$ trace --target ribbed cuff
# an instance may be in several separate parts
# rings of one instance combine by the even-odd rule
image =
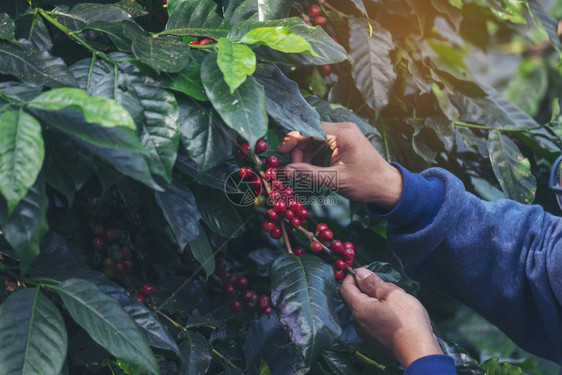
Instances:
[[[457,374],[453,358],[447,355],[441,354],[435,354],[419,358],[411,363],[405,370],[404,375],[455,375]]]

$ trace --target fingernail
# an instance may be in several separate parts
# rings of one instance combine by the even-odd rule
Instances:
[[[365,268],[360,268],[356,270],[356,278],[360,280],[361,280],[371,275],[371,272],[369,271]]]

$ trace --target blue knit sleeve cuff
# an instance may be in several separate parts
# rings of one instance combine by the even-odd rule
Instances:
[[[368,207],[370,213],[379,218],[388,220],[389,222],[399,226],[408,226],[413,229],[421,228],[431,223],[439,210],[443,202],[445,189],[443,181],[437,177],[425,177],[419,174],[413,173],[396,163],[392,163],[401,172],[403,179],[403,190],[400,199],[394,208],[390,211],[386,211],[374,204],[369,204]]]
[[[435,354],[419,358],[411,363],[405,370],[404,375],[455,375],[457,374],[454,361],[451,356],[440,354]]]

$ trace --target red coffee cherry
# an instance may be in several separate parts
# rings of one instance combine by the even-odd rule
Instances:
[[[105,243],[104,239],[100,237],[97,237],[93,239],[92,244],[92,248],[96,251],[104,251],[105,249]]]
[[[340,240],[333,240],[330,246],[332,251],[336,254],[341,254],[344,250],[344,246]]]
[[[274,168],[278,166],[279,165],[279,161],[278,157],[274,155],[271,155],[267,157],[266,161],[266,165],[271,168]]]
[[[280,228],[279,227],[275,227],[269,232],[271,237],[274,239],[278,239],[281,238],[282,234],[282,232]]]
[[[238,276],[235,285],[234,283],[235,288],[239,290],[243,290],[247,288],[248,286],[248,279],[242,276]]]
[[[201,45],[212,43],[216,42],[215,41],[211,39],[203,39],[198,43]]]
[[[215,272],[221,272],[224,274],[226,271],[228,267],[228,265],[227,261],[223,258],[216,258],[215,263]]]
[[[197,40],[192,40],[194,41],[191,41],[187,44],[192,45],[198,45],[201,43]]]
[[[344,271],[340,269],[335,269],[334,267],[334,276],[336,280],[342,280],[344,277]]]
[[[249,178],[253,175],[252,170],[251,168],[247,166],[243,166],[239,171],[239,174],[241,178],[245,179]]]
[[[236,293],[235,289],[232,285],[228,284],[223,284],[222,289],[222,293],[227,296],[234,296]]]
[[[329,65],[323,65],[320,67],[320,71],[322,75],[327,76],[331,74],[331,66]]]
[[[237,276],[233,274],[227,274],[223,279],[226,284],[233,285],[237,282]]]
[[[262,311],[263,310],[269,306],[270,301],[269,297],[265,295],[261,295],[258,300],[258,309],[259,307]]]
[[[267,307],[263,310],[263,314],[268,315],[274,310],[270,307],[272,306],[269,306]]]
[[[250,187],[255,190],[261,192],[262,186],[262,182],[260,177],[255,175],[251,178],[250,183]],[[257,195],[259,195],[258,193]]]
[[[318,238],[322,241],[331,241],[333,238],[333,233],[331,230],[327,229],[323,230],[319,233]]]
[[[247,156],[241,149],[237,148],[234,152],[235,157],[239,160],[243,160],[247,158]]]
[[[293,250],[293,254],[298,257],[300,257],[304,255],[305,254],[305,250],[301,247],[295,247]]]
[[[256,142],[254,150],[256,154],[260,154],[266,151],[267,149],[267,143],[262,139],[260,139]]]
[[[241,292],[241,296],[242,300],[248,303],[249,303],[253,300],[252,299],[254,292],[250,290],[245,290]]]
[[[299,227],[301,223],[299,218],[294,217],[290,219],[290,226],[294,228]]]
[[[269,181],[273,180],[277,178],[277,173],[275,169],[273,168],[268,168],[264,173],[266,179]]]
[[[129,259],[127,259],[122,262],[124,268],[123,272],[126,273],[130,272],[131,271],[133,267],[133,262]]]
[[[154,289],[153,285],[150,283],[144,283],[140,286],[139,291],[140,293],[145,296],[151,295],[153,293]]]
[[[275,202],[273,206],[276,211],[279,212],[285,212],[287,209],[287,204],[282,200],[277,200],[279,201]]]
[[[341,255],[342,259],[347,260],[353,260],[355,256],[355,252],[354,249],[350,248],[346,248]]]
[[[240,145],[240,150],[246,155],[250,155],[252,151],[251,147],[248,142],[245,142]]]
[[[299,208],[295,213],[298,218],[304,220],[308,218],[308,210],[304,208]]]
[[[323,223],[318,223],[320,224],[317,224],[316,228],[316,232],[319,233],[325,230],[329,229],[327,224]]]
[[[271,191],[269,194],[269,199],[273,202],[277,202],[280,198],[281,200],[281,193],[278,191]]]
[[[313,21],[314,25],[323,26],[326,24],[327,20],[324,16],[320,15],[319,15],[313,18],[315,19]]]
[[[241,311],[243,307],[240,301],[238,300],[232,300],[231,303],[231,308],[233,312],[239,312]]]
[[[292,189],[293,188],[287,187],[283,190],[282,195],[285,196],[287,198],[292,198],[294,194],[294,193]]]
[[[262,229],[267,232],[271,232],[275,227],[275,223],[270,221],[266,221],[268,220],[262,222]]]
[[[322,12],[321,7],[317,5],[313,5],[309,7],[308,10],[309,15],[313,17],[319,16]]]
[[[290,220],[295,217],[294,211],[293,211],[289,209],[286,212],[285,210],[284,217],[288,220]]]
[[[144,296],[142,294],[138,293],[136,293],[135,295],[134,293],[134,298],[138,300],[137,301],[143,304],[144,304],[145,300]]]
[[[322,247],[321,243],[317,241],[312,241],[309,246],[312,251],[314,252],[318,252],[322,251]]]
[[[349,248],[354,250],[355,248],[354,249],[354,244],[350,242],[344,242],[343,245],[345,249],[348,249]]]
[[[288,200],[288,206],[290,210],[295,211],[299,209],[301,207],[298,207],[298,201],[296,199],[292,198]]]
[[[279,180],[273,180],[271,183],[272,190],[277,191],[281,191],[285,189],[283,182]]]
[[[115,269],[117,272],[122,273],[125,271],[125,267],[124,263],[120,262],[115,265]]]
[[[276,210],[272,209],[268,209],[266,212],[267,219],[270,221],[274,222],[278,220],[279,216]]]
[[[347,263],[343,260],[341,259],[337,259],[335,264],[338,269],[343,270],[347,268]]]

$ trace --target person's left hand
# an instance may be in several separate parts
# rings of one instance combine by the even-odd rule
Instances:
[[[418,358],[433,354],[443,354],[432,329],[428,315],[424,307],[417,299],[394,284],[385,282],[372,272],[364,268],[356,269],[356,278],[349,274],[341,285],[340,294],[351,309],[357,325],[357,331],[360,336],[374,345],[392,353],[399,362],[405,367]]]

